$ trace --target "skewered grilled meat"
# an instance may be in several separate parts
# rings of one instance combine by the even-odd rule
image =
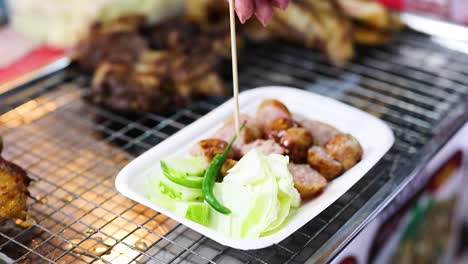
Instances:
[[[308,163],[311,167],[315,169],[323,176],[330,181],[340,175],[344,170],[344,169],[341,163],[337,161],[331,156],[326,152],[324,148],[317,146],[312,146],[308,151]]]
[[[294,187],[298,190],[300,194],[302,199],[312,198],[318,195],[324,190],[327,185],[327,180],[318,172],[309,166],[305,164],[298,164],[290,163],[288,167],[291,174],[293,178],[294,183]]]
[[[347,170],[354,166],[355,164],[361,160],[363,153],[362,148],[358,140],[351,135],[347,134],[339,134],[331,139],[325,146],[325,150],[336,160],[340,162],[345,170]]]
[[[233,144],[232,149],[236,158],[240,158],[241,150],[244,145],[261,138],[262,134],[261,135],[261,130],[258,125],[255,119],[247,115],[244,114],[240,116],[240,124],[246,122],[245,128],[241,131],[240,136]],[[226,141],[232,139],[236,132],[235,127],[234,118],[228,118],[222,128],[215,132],[214,137]]]
[[[313,120],[304,120],[300,122],[299,122],[301,126],[302,127],[308,131],[312,136],[314,140],[314,145],[323,146],[332,138],[337,135],[341,133],[339,130],[332,126],[328,124],[319,121]]]
[[[27,188],[30,182],[25,171],[17,165],[7,161],[0,157],[0,222],[14,218],[19,218],[24,219],[26,216],[26,210]]]
[[[311,198],[320,194],[327,185],[327,182],[334,179],[352,167],[362,158],[363,150],[358,140],[348,134],[344,134],[334,127],[325,123],[313,120],[304,120],[298,123],[293,118],[291,113],[285,105],[276,99],[267,99],[260,104],[257,110],[257,115],[255,119],[247,115],[241,115],[241,121],[247,121],[246,126],[242,132],[236,148],[231,150],[230,157],[224,164],[221,175],[223,176],[237,163],[232,157],[240,158],[254,149],[266,155],[275,154],[290,156],[289,170],[293,178],[295,188],[300,192],[302,198]],[[230,117],[221,129],[217,131],[213,138],[200,141],[193,151],[191,155],[204,156],[209,162],[217,154],[222,152],[227,147],[227,141],[233,137],[235,132],[234,121]],[[275,141],[274,136],[269,136],[273,130],[279,138]]]

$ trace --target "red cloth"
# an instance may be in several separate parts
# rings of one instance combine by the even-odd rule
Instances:
[[[391,8],[398,10],[402,10],[404,7],[404,0],[378,0],[378,1]]]
[[[0,83],[2,83],[16,78],[26,73],[30,72],[48,64],[49,63],[61,57],[65,54],[65,50],[50,47],[46,46],[40,46],[18,60],[14,63],[4,68],[0,68]]]

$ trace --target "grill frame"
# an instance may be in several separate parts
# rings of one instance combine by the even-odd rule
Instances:
[[[268,46],[256,46],[255,56],[244,56],[245,65],[252,64],[256,66],[240,73],[241,87],[281,84],[303,86],[309,90],[330,96],[381,116],[394,130],[398,142],[385,157],[359,182],[346,194],[319,216],[279,245],[262,250],[250,251],[240,251],[219,245],[180,225],[176,226],[146,250],[142,250],[133,258],[151,259],[153,253],[159,257],[161,252],[176,251],[162,263],[201,263],[222,262],[235,259],[241,262],[262,263],[301,263],[306,260],[313,262],[325,262],[330,260],[377,214],[397,195],[399,190],[411,184],[413,178],[454,133],[468,120],[468,86],[468,76],[456,67],[468,68],[468,56],[435,44],[427,36],[407,31],[397,38],[395,45],[377,49],[361,56],[345,69],[339,69],[329,64],[324,56],[315,51],[308,51],[281,43]],[[141,122],[134,122],[135,115],[117,115],[106,109],[82,104],[79,88],[63,86],[70,83],[83,87],[88,86],[89,80],[71,69],[66,69],[36,83],[26,85],[19,89],[0,95],[0,100],[7,104],[0,106],[0,117],[2,121],[8,111],[17,111],[32,101],[40,102],[16,118],[26,118],[27,114],[47,105],[48,101],[39,101],[45,96],[51,96],[51,101],[65,98],[72,91],[73,96],[62,105],[23,125],[34,124],[45,127],[44,121],[50,116],[63,116],[64,120],[73,120],[92,130],[100,131],[102,139],[97,141],[103,144],[111,143],[112,151],[125,155],[122,150],[137,154],[152,146],[156,142],[163,139],[224,101],[216,99],[198,102],[167,117],[151,114],[136,117]],[[8,136],[5,146],[8,157],[17,162],[30,149],[9,144],[15,139],[24,139],[4,123],[0,123],[0,131]],[[96,233],[116,241],[112,250],[120,244],[135,251],[135,246],[124,240],[141,229],[157,237],[158,233],[146,228],[147,223],[161,216],[156,213],[147,217],[145,224],[139,224],[122,239],[117,239],[102,229],[95,229]],[[22,232],[37,228],[51,235],[50,240],[57,237],[69,243],[61,232],[52,232],[40,222]],[[47,253],[37,252],[27,245],[23,245],[30,255],[36,254],[41,261],[65,261],[61,256],[49,259]],[[86,115],[79,115],[86,112],[83,108],[109,119],[97,124]],[[126,212],[135,210],[137,203],[131,203],[120,215],[106,208],[108,214],[114,214],[114,219],[121,219]],[[21,236],[10,236],[0,233],[0,238],[7,239],[7,243],[0,243],[0,252],[10,240],[16,244]],[[54,186],[54,182],[43,175],[31,175],[38,180]],[[98,209],[110,199],[115,198],[114,194],[102,203],[85,201]],[[85,212],[77,218],[73,214],[63,216],[78,222],[89,213]],[[53,207],[53,212],[43,217],[47,220],[57,213],[61,213],[62,208]],[[119,168],[113,168],[114,175],[108,175],[104,182],[111,183]],[[96,263],[103,261],[105,256],[94,255],[91,259]],[[40,199],[30,198],[30,206],[41,204]],[[74,255],[71,248],[60,253],[65,256]],[[47,132],[42,138],[51,139],[52,127]],[[58,160],[56,166],[64,167],[66,161]],[[76,193],[71,192],[75,200],[82,197]],[[101,182],[97,181],[90,189],[97,188]],[[442,105],[435,105],[438,100],[444,100]],[[65,133],[71,134],[62,123]],[[107,185],[106,190],[111,191],[113,187]],[[90,239],[81,239],[79,245]],[[86,259],[89,252],[80,256]],[[54,188],[61,189],[57,182]],[[175,245],[171,240],[184,245]],[[25,139],[29,132],[23,132]],[[79,174],[69,180],[79,178]],[[65,90],[63,94],[54,94]],[[93,178],[85,177],[92,182]]]

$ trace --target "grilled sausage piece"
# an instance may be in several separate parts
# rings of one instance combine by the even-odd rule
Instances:
[[[295,128],[300,127],[299,123],[298,123],[291,118],[280,118],[274,120],[264,128],[264,136],[269,139],[272,139],[276,141],[279,141],[280,139],[286,132],[289,128]]]
[[[224,178],[227,175],[229,170],[234,167],[237,163],[237,161],[232,159],[227,159],[224,163],[220,171],[220,175]]]
[[[341,133],[339,130],[332,126],[328,124],[319,121],[313,120],[304,120],[300,122],[300,125],[304,128],[313,136],[314,140],[314,145],[323,146],[332,138],[337,135]]]
[[[336,160],[340,162],[343,166],[346,171],[355,165],[355,164],[361,160],[363,153],[362,147],[356,138],[349,134],[339,134],[331,139],[325,146],[325,150]]]
[[[307,152],[309,148],[313,143],[313,138],[308,131],[302,128],[289,128],[285,133],[280,140],[280,144],[285,150],[285,154],[289,155],[290,159],[294,162],[299,164],[302,163],[306,163],[307,159]]]
[[[304,164],[298,165],[299,164],[290,163],[288,167],[293,178],[295,188],[297,189],[303,199],[315,197],[323,191],[327,184],[327,180],[318,172],[312,168],[308,165]]]
[[[211,161],[216,155],[221,153],[224,151],[228,144],[227,142],[219,139],[215,139],[214,138],[210,139],[207,139],[199,141],[194,147],[190,153],[194,156],[200,156],[205,158],[207,162],[211,162]],[[228,156],[230,158],[234,157],[232,150],[231,151]]]
[[[244,114],[240,116],[240,120],[241,124],[247,122],[239,137],[234,143],[232,148],[234,157],[236,159],[240,158],[241,150],[242,146],[258,139],[262,137],[261,131],[254,118]],[[214,134],[213,138],[221,139],[222,140],[228,142],[233,138],[236,132],[235,127],[235,123],[233,118],[229,118],[225,123],[223,127],[222,127]]]
[[[273,140],[267,140],[259,139],[243,146],[241,150],[241,155],[243,156],[253,149],[256,149],[262,153],[266,155],[273,154],[278,154],[283,155],[284,153],[284,149],[277,143]]]
[[[292,116],[290,112],[286,106],[278,100],[274,99],[268,99],[263,101],[257,110],[256,117],[257,122],[260,126],[264,132],[265,128],[275,120],[281,118],[291,118]]]
[[[308,154],[308,162],[311,167],[315,169],[329,181],[333,180],[335,178],[343,173],[343,167],[341,163],[337,161],[331,156],[327,153],[323,147],[314,146],[309,149]]]

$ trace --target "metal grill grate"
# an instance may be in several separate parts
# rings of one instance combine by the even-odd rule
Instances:
[[[167,117],[151,114],[119,114],[84,103],[81,99],[82,87],[87,87],[87,80],[78,74],[67,71],[25,88],[18,93],[4,97],[0,109],[0,132],[5,142],[4,156],[25,168],[34,181],[30,189],[31,197],[28,202],[31,219],[26,223],[17,223],[18,227],[0,232],[0,250],[18,262],[31,263],[141,263],[145,262],[162,263],[301,263],[307,260],[326,260],[379,206],[424,158],[431,154],[427,147],[438,148],[443,141],[435,141],[438,130],[445,129],[448,137],[451,132],[442,123],[451,115],[461,122],[466,121],[466,116],[456,116],[465,110],[468,91],[468,56],[442,47],[430,42],[428,37],[411,32],[400,35],[394,45],[369,51],[361,49],[359,58],[343,70],[332,66],[317,52],[279,43],[263,46],[252,46],[244,57],[240,81],[243,88],[275,84],[295,86],[336,98],[380,117],[391,126],[397,137],[396,145],[375,168],[342,197],[325,211],[280,244],[266,249],[251,251],[241,251],[220,245],[160,214],[121,196],[114,191],[114,176],[130,160],[210,111],[224,100],[200,101]]]

